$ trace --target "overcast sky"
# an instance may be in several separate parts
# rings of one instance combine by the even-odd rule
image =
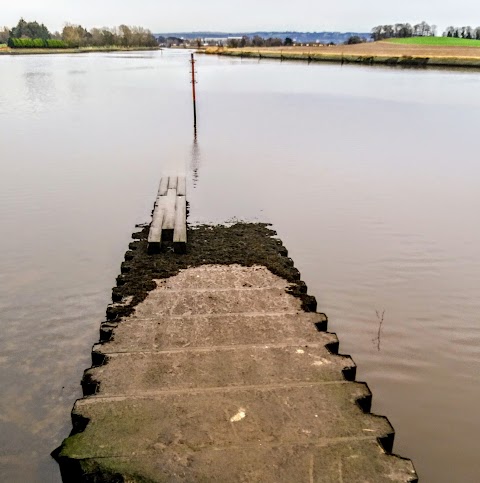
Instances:
[[[195,30],[222,31],[287,30],[310,31],[370,31],[372,26],[400,22],[416,23],[422,20],[438,25],[441,32],[447,25],[480,25],[480,0],[404,0],[400,1],[388,0],[187,0],[20,0],[0,0],[0,25],[14,26],[20,17],[45,23],[51,30],[60,30],[66,22],[79,23],[88,28],[96,26],[114,26],[122,23],[143,26],[155,32],[191,31]]]

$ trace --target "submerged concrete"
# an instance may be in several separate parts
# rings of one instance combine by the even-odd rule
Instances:
[[[114,308],[127,315],[102,325],[102,343],[93,346],[94,367],[86,371],[82,384],[86,397],[76,402],[72,415],[74,429],[55,455],[61,466],[64,481],[121,481],[316,482],[408,482],[417,480],[411,461],[391,455],[394,431],[386,418],[370,414],[371,395],[365,383],[355,383],[355,365],[350,357],[338,355],[338,339],[327,331],[326,316],[308,310],[300,281],[293,284],[260,265],[198,264],[171,276],[154,280],[154,287],[136,306],[132,295],[114,304]],[[154,266],[173,254],[161,254],[150,260]],[[286,258],[286,251],[275,241],[276,256]],[[241,250],[244,239],[237,242]]]

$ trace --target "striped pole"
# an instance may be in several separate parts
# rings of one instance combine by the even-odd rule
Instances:
[[[196,102],[196,90],[195,69],[195,62],[194,55],[192,52],[191,56],[192,80],[192,87],[193,103],[194,121],[194,125],[195,135],[196,133],[197,123]]]

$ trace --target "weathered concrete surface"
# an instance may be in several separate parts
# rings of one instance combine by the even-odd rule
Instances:
[[[64,442],[57,455],[65,481],[248,482],[398,482],[417,481],[412,462],[387,454],[393,446],[393,429],[386,418],[369,414],[371,395],[366,385],[353,382],[356,367],[349,357],[336,355],[338,341],[335,335],[318,331],[327,329],[325,315],[303,311],[301,299],[290,294],[288,282],[261,266],[245,267],[238,265],[207,265],[186,269],[173,277],[156,281],[157,286],[123,321],[111,323],[113,337],[107,342],[94,346],[93,361],[100,366],[87,370],[83,382],[85,394],[93,394],[77,402],[73,410],[74,434]]]

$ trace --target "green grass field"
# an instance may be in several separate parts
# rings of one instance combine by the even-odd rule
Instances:
[[[389,39],[389,42],[400,44],[413,45],[438,46],[449,47],[480,47],[480,40],[463,39],[447,37],[412,37],[401,39],[397,38],[393,39]]]

